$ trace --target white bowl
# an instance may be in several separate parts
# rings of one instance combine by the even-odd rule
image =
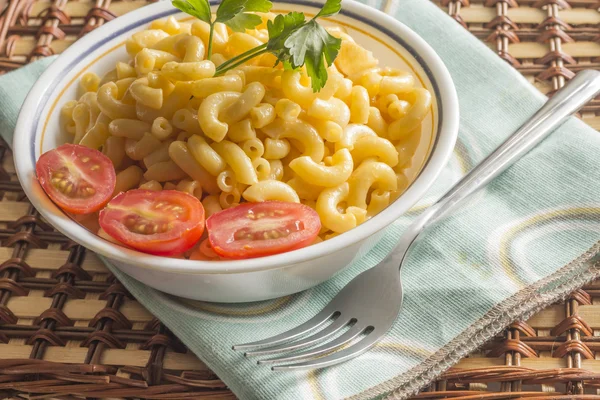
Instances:
[[[344,0],[342,13],[332,19],[335,23],[344,25],[355,39],[373,52],[383,65],[410,68],[417,75],[422,85],[431,91],[434,99],[431,113],[423,125],[424,135],[417,151],[428,155],[422,165],[414,164],[412,173],[417,177],[404,194],[383,211],[359,227],[322,243],[287,253],[249,260],[208,262],[157,257],[115,245],[96,236],[64,214],[44,193],[35,176],[35,162],[41,154],[65,142],[67,138],[59,132],[58,116],[61,105],[75,97],[78,79],[86,70],[102,74],[113,68],[117,61],[127,59],[123,41],[133,33],[143,29],[153,20],[173,15],[180,20],[190,17],[173,8],[169,0],[144,7],[112,21],[85,36],[70,47],[48,68],[31,90],[22,108],[14,136],[14,149],[16,169],[25,192],[35,207],[54,227],[73,240],[108,259],[117,267],[136,279],[164,292],[191,299],[220,302],[244,302],[270,299],[305,290],[327,280],[347,266],[359,254],[363,254],[374,246],[386,227],[408,210],[425,194],[451,156],[458,133],[458,101],[452,80],[442,61],[425,41],[408,28],[391,17],[372,8],[349,0]],[[283,13],[293,10],[314,14],[320,4],[307,0],[281,0],[274,3],[274,11]]]

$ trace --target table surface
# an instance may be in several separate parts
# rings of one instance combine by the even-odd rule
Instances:
[[[70,241],[47,225],[26,199],[15,175],[12,155],[6,143],[0,142],[0,399],[23,394],[37,395],[54,394],[56,398],[73,398],[84,393],[87,397],[188,398],[224,399],[233,397],[220,380],[141,305],[135,301],[92,253]],[[461,361],[451,370],[419,394],[419,398],[490,398],[597,395],[600,391],[600,280],[575,292],[564,302],[550,306],[529,320],[516,322],[478,351]],[[543,93],[551,94],[582,68],[600,69],[600,0],[489,0],[485,1],[443,0],[439,6],[517,69]],[[0,0],[0,73],[16,69],[34,60],[61,52],[82,35],[109,20],[146,4],[147,0],[56,0],[52,1]],[[597,98],[582,111],[581,118],[594,128],[600,129],[600,102]],[[385,10],[394,0],[373,0],[374,4]]]

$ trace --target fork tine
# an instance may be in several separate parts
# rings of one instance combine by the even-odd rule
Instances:
[[[365,331],[368,327],[358,324],[354,324],[347,332],[335,339],[319,347],[300,353],[286,357],[263,360],[259,360],[257,364],[268,364],[293,361],[319,356],[335,349],[349,342]]]
[[[334,322],[323,329],[310,336],[298,341],[283,344],[278,346],[246,352],[245,356],[257,356],[276,353],[284,351],[288,351],[300,349],[307,347],[329,337],[339,331],[353,321],[355,321],[339,315],[334,321]]]
[[[262,340],[254,342],[232,346],[232,350],[237,350],[279,344],[286,341],[291,340],[305,333],[321,326],[337,313],[336,311],[329,307],[326,307],[314,317],[302,324],[292,329],[275,336]]]
[[[314,369],[326,367],[344,362],[356,357],[365,352],[377,342],[386,331],[372,331],[361,340],[353,345],[324,357],[295,364],[273,366],[271,370],[291,370]]]

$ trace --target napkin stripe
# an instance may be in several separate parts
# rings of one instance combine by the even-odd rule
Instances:
[[[521,276],[522,271],[518,267],[519,263],[516,262],[511,254],[511,248],[515,241],[521,236],[529,231],[557,222],[564,221],[568,218],[569,222],[576,220],[586,220],[595,219],[600,221],[600,208],[584,208],[578,207],[576,208],[563,209],[546,212],[542,212],[529,218],[523,222],[514,225],[503,235],[499,241],[499,252],[498,256],[506,275],[522,288],[527,286],[527,280]]]
[[[386,0],[386,2],[383,11],[388,14],[393,15],[397,10],[399,6],[399,1],[393,0]]]

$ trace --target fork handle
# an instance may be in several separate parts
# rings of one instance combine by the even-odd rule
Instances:
[[[584,70],[571,79],[565,86],[558,91],[526,122],[501,145],[461,179],[441,198],[418,217],[408,229],[406,237],[411,238],[409,243],[403,240],[399,243],[398,247],[410,246],[419,233],[454,210],[463,200],[495,178],[532,149],[572,115],[600,92],[600,71]]]

